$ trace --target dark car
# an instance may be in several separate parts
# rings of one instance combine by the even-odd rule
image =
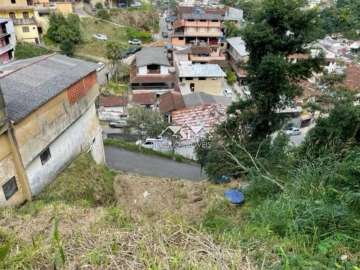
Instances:
[[[131,55],[136,53],[137,52],[141,50],[141,47],[139,46],[135,46],[137,47],[130,47],[122,56],[122,58],[126,58]]]
[[[177,18],[177,16],[171,15],[173,16],[169,16],[165,18],[165,20],[167,23],[171,23],[175,21]]]

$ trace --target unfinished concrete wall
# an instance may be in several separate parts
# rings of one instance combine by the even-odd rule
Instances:
[[[98,93],[98,86],[96,82],[96,74],[94,73],[83,79],[78,82],[45,104],[19,123],[14,126],[15,135],[21,158],[25,168],[32,194],[36,195],[41,191],[43,187],[56,177],[57,174],[67,165],[81,152],[90,150],[96,162],[104,161],[101,134],[94,103]]]
[[[26,166],[26,172],[28,177],[31,190],[33,195],[37,194],[49,183],[76,157],[81,153],[90,150],[94,160],[100,163],[104,161],[104,152],[101,131],[96,114],[95,106],[93,105],[76,121],[69,127],[54,141],[48,146],[49,151],[51,156],[47,162],[42,164],[40,156],[37,157]]]
[[[19,178],[16,172],[16,168],[14,158],[11,151],[10,143],[8,139],[7,133],[5,131],[0,137],[0,206],[11,205],[22,203],[25,199],[22,192],[20,183],[19,182]],[[10,199],[6,199],[3,190],[3,185],[13,177],[17,178],[16,179],[18,190]]]

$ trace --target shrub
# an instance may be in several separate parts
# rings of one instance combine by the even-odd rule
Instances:
[[[96,16],[101,19],[106,20],[110,20],[110,15],[108,11],[104,9],[101,9],[97,11]]]
[[[101,2],[97,2],[95,5],[95,8],[98,10],[103,9],[103,6]]]

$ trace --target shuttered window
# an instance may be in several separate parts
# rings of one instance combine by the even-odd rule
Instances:
[[[5,183],[2,187],[5,197],[6,200],[8,200],[18,191],[18,187],[17,185],[15,176],[13,177]]]

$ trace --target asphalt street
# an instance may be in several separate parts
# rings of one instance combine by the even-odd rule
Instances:
[[[109,167],[114,170],[137,173],[142,175],[186,179],[196,181],[207,179],[205,175],[201,173],[200,166],[193,164],[182,163],[159,157],[136,153],[110,146],[105,147],[106,162]]]

